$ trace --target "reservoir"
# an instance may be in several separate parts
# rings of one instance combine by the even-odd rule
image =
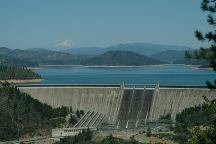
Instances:
[[[120,84],[123,80],[127,84],[154,84],[158,82],[164,85],[197,85],[204,86],[207,80],[212,82],[216,77],[216,73],[211,70],[197,70],[195,66],[190,66],[164,65],[162,66],[155,66],[133,67],[91,67],[71,66],[53,67],[55,66],[49,67],[42,67],[39,69],[35,69],[34,71],[40,74],[45,80],[42,84]]]

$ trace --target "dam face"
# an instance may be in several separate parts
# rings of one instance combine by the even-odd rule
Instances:
[[[205,88],[199,87],[160,87],[157,84],[155,88],[128,88],[123,85],[97,85],[75,86],[71,85],[59,86],[30,86],[23,86],[19,87],[20,91],[30,94],[34,98],[39,100],[40,102],[45,103],[54,107],[66,106],[71,107],[75,110],[80,109],[87,111],[92,111],[104,114],[106,122],[110,124],[115,124],[119,128],[134,128],[139,127],[140,124],[144,124],[148,121],[156,121],[162,116],[169,114],[171,114],[172,119],[175,119],[176,114],[182,111],[186,108],[193,107],[204,103],[203,95],[210,99],[208,100],[216,99],[216,91]]]
[[[40,102],[45,103],[53,107],[57,107],[64,106],[72,107],[72,109],[76,111],[77,109],[86,111],[90,110],[96,112],[102,113],[107,116],[106,117],[107,121],[113,123],[116,121],[118,113],[122,98],[122,94],[121,88],[120,86],[116,87],[111,87],[113,86],[108,87],[96,86],[83,86],[85,87],[77,86],[53,86],[37,87],[33,86],[35,87],[19,87],[19,89],[23,92],[30,94],[33,98],[38,99]]]
[[[205,96],[210,100],[216,99],[216,90],[210,90],[206,88],[189,88],[191,87],[183,88],[168,88],[164,87],[160,88],[161,87],[156,87],[155,90],[151,108],[150,114],[149,116],[149,120],[156,120],[160,118],[160,116],[165,116],[163,115],[171,114],[171,118],[174,119],[175,119],[176,114],[181,112],[185,109],[191,107],[197,106],[202,104],[204,103],[204,99],[203,96]]]

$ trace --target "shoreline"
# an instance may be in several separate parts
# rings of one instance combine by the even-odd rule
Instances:
[[[148,65],[132,66],[120,66],[122,65],[117,66],[101,65],[39,65],[39,67],[33,68],[31,69],[42,69],[44,67],[83,67],[98,68],[132,68],[147,67],[155,67],[170,66],[182,66],[193,67],[197,67],[201,65],[194,65],[178,64],[159,64],[157,65]]]
[[[5,83],[5,82],[17,84],[31,83],[37,83],[42,82],[45,80],[43,79],[36,79],[22,80],[11,79],[9,80],[0,80],[1,83]]]
[[[196,67],[198,68],[193,68],[193,70],[206,70],[213,71],[213,68],[202,68]]]

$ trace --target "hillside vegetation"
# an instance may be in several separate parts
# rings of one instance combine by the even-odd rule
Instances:
[[[60,141],[55,143],[56,144],[141,144],[141,143],[134,140],[135,139],[125,140],[116,138],[111,135],[99,141],[95,142],[93,139],[93,132],[92,132],[88,129],[86,130],[84,130],[80,133],[78,135],[69,137],[61,138]]]
[[[8,54],[12,52],[13,51],[5,47],[0,47],[0,65],[9,66],[23,66],[28,67],[33,66],[31,67],[36,66],[37,66],[37,64],[28,60],[26,60],[17,56],[11,57],[13,56],[11,56]]]
[[[204,62],[196,60],[190,61],[192,60],[184,60],[184,53],[187,48],[192,52],[193,50],[187,47],[169,46],[156,45],[150,44],[135,43],[133,44],[121,44],[104,48],[96,48],[92,47],[88,48],[76,48],[69,50],[65,50],[65,52],[51,50],[39,48],[34,48],[23,50],[17,49],[13,50],[5,47],[0,47],[0,65],[13,66],[22,66],[33,67],[41,65],[107,65],[111,65],[118,66],[116,65],[129,66],[127,65],[134,66],[140,65],[159,64],[165,63],[184,64],[195,64],[209,66]]]
[[[1,47],[0,50],[0,64],[2,65],[6,65],[25,66],[36,66],[44,64],[44,65],[47,64],[74,64],[78,62],[79,62],[79,57],[73,56],[72,54],[61,52],[59,52],[41,49],[23,50],[16,49],[14,50],[8,49],[10,48]],[[17,60],[19,61],[16,61]]]
[[[29,69],[28,69],[24,67],[14,67],[4,66],[0,66],[0,80],[22,80],[41,79],[42,77],[38,74]]]
[[[69,113],[69,109],[65,107],[57,108],[53,109],[50,105],[40,103],[39,101],[34,99],[30,97],[30,95],[20,92],[17,88],[8,84],[4,84],[0,85],[0,141],[3,140],[10,140],[17,139],[22,135],[26,134],[27,133],[33,132],[38,129],[49,129],[54,128],[61,125],[61,124],[65,119],[60,117],[64,117]]]
[[[171,50],[164,50],[166,51],[159,52],[151,56],[152,57],[153,57],[158,60],[163,61],[170,63],[174,63],[172,62],[179,60],[184,60],[184,57],[185,51],[181,50],[183,51]]]
[[[198,106],[189,108],[188,108],[184,110],[180,113],[176,115],[176,124],[174,130],[174,131],[176,135],[176,141],[183,144],[184,143],[188,143],[188,140],[192,137],[191,130],[197,127],[204,127],[209,123],[210,117],[208,110],[208,107],[210,107],[206,104]]]
[[[105,53],[86,60],[81,63],[83,65],[99,65],[116,66],[135,66],[146,65],[150,65],[163,64],[164,62],[159,61],[149,57],[146,57],[146,56],[131,52],[121,51],[110,51]]]

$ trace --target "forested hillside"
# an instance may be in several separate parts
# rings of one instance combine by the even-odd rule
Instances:
[[[3,66],[19,66],[24,67],[22,66],[29,67],[34,67],[38,65],[38,64],[29,60],[25,59],[23,59],[23,57],[14,56],[10,56],[10,52],[11,53],[14,51],[10,49],[5,47],[0,47],[0,65]]]
[[[74,64],[78,62],[79,62],[79,57],[77,57],[73,55],[68,53],[60,52],[53,51],[40,49],[34,50],[35,49],[29,50],[23,50],[17,49],[13,50],[8,48],[2,47],[0,47],[0,64],[2,65],[6,65],[25,66],[35,66],[49,64],[57,65],[58,64]]]
[[[54,128],[58,126],[64,121],[64,117],[69,113],[69,109],[65,107],[57,108],[53,109],[50,105],[40,103],[39,101],[34,99],[30,97],[30,95],[21,92],[14,86],[12,86],[6,83],[7,84],[4,84],[0,85],[0,141],[3,140],[10,140],[17,139],[24,134],[32,132],[40,128],[41,129],[48,129]]]
[[[184,52],[183,47],[177,47],[173,50],[169,50],[173,47],[166,46],[168,47],[156,45],[147,45],[143,46],[142,44],[131,45],[123,44],[106,48],[80,48],[78,51],[82,52],[80,53],[76,53],[77,51],[75,48],[70,51],[62,52],[39,48],[35,48],[23,50],[17,49],[13,50],[5,47],[0,47],[0,65],[13,66],[35,67],[41,65],[108,65],[119,66],[117,65],[129,66],[127,65],[134,66],[140,65],[159,64],[167,63],[182,64],[188,64],[193,65],[191,64],[202,65],[208,68],[208,64],[206,61],[190,60],[184,60]],[[159,46],[159,50],[155,49]],[[193,51],[190,49],[191,53]],[[78,54],[83,54],[79,56]]]
[[[5,66],[0,66],[0,80],[24,80],[37,79],[41,79],[42,77],[38,74],[29,69],[28,69],[24,67]]]
[[[132,52],[120,51],[110,51],[105,53],[86,60],[81,63],[83,65],[98,65],[115,66],[135,66],[148,65],[163,64],[164,62],[159,61],[149,57]]]
[[[188,143],[188,139],[189,139],[192,137],[191,132],[192,129],[196,127],[204,127],[208,124],[210,119],[211,119],[208,110],[209,105],[204,104],[199,106],[188,108],[184,110],[180,113],[176,115],[176,123],[174,131],[176,135],[176,141],[178,141],[180,143]]]
[[[12,57],[1,55],[0,56],[0,65],[3,66],[12,66],[27,67],[34,67],[38,66],[38,64],[27,60],[24,60],[20,58],[16,57]]]

